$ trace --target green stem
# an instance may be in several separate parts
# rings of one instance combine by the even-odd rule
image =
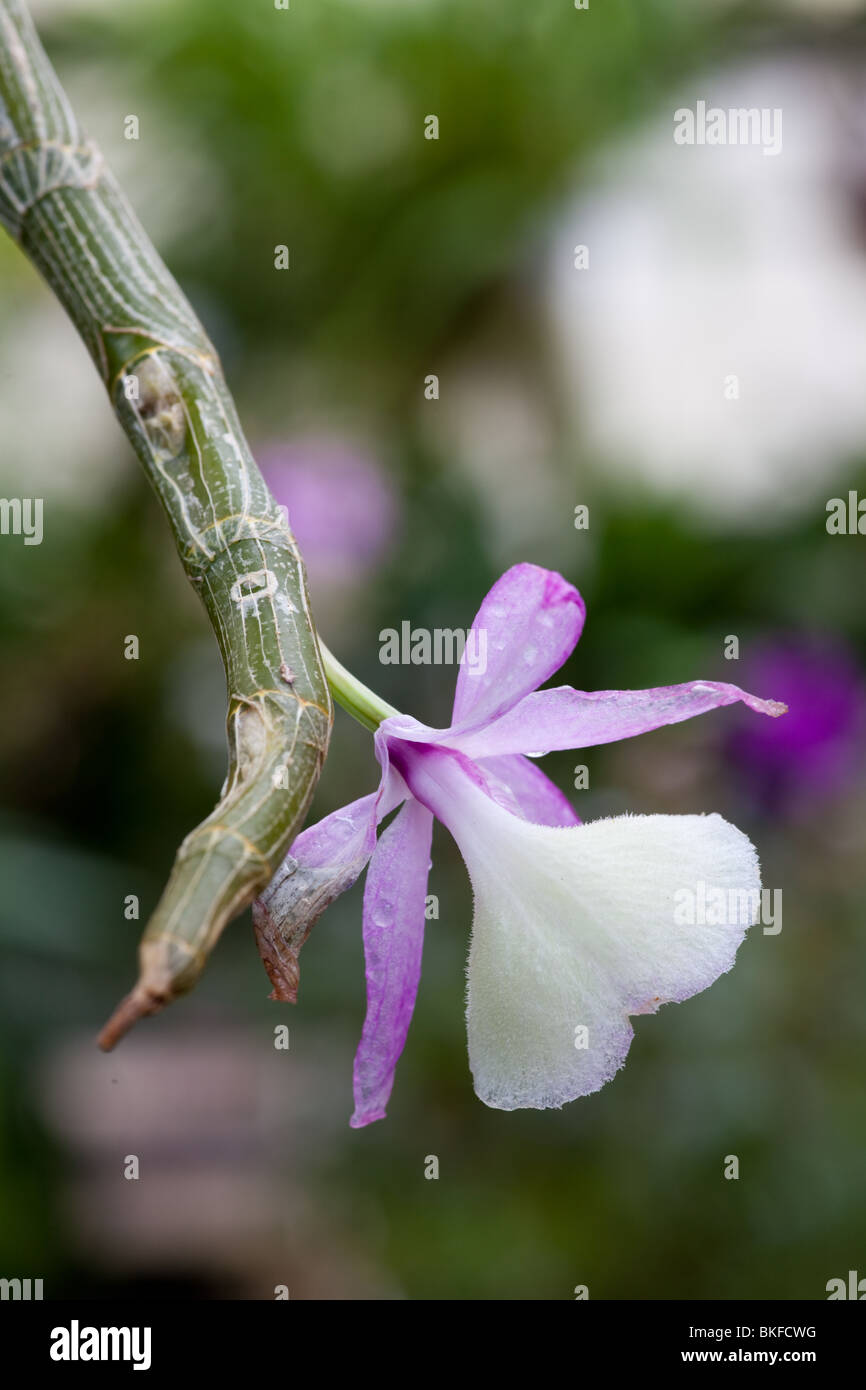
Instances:
[[[333,713],[308,604],[303,564],[292,534],[252,457],[214,349],[188,302],[160,259],[97,148],[86,139],[36,34],[23,0],[0,0],[0,220],[45,278],[75,323],[99,371],[120,420],[166,512],[187,577],[202,598],[218,642],[227,676],[229,769],[220,804],[184,841],[141,945],[139,981],[102,1033],[101,1044],[110,1048],[132,1023],[192,988],[224,926],[268,884],[303,821],[326,753]]]
[[[382,699],[360,681],[339,662],[319,638],[319,647],[327,680],[334,698],[348,713],[367,729],[374,732],[384,719],[399,714],[399,711]]]

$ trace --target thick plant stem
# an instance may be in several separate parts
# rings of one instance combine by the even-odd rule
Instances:
[[[221,651],[227,677],[229,772],[215,812],[186,837],[141,945],[139,981],[100,1035],[101,1046],[111,1047],[133,1022],[193,987],[222,929],[271,879],[304,818],[327,748],[333,711],[308,604],[303,564],[285,518],[267,489],[244,437],[214,349],[182,292],[159,258],[96,147],[84,137],[21,0],[0,0],[0,219],[53,289],[78,329],[105,383],[111,402],[164,507],[186,574],[203,599]]]

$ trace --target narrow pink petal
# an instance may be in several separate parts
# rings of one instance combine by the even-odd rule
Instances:
[[[297,906],[292,889],[299,864],[314,873],[309,882],[315,883],[321,896],[332,900],[352,886],[368,863],[376,844],[377,824],[410,794],[398,770],[390,766],[387,743],[383,740],[376,744],[376,754],[383,769],[378,790],[337,810],[303,831],[292,844],[282,864],[254,904],[254,913],[262,914],[278,927]]]
[[[357,1129],[384,1117],[394,1078],[395,1068],[403,1049],[414,1009],[420,975],[433,818],[426,808],[411,798],[379,838],[368,869],[364,898],[364,939],[367,987],[367,1012],[354,1067],[355,1112],[350,1124]]]
[[[360,858],[362,868],[375,846],[377,817],[376,812],[379,795],[377,791],[344,806],[319,821],[302,832],[291,845],[290,857],[314,868],[327,867]]]
[[[565,686],[534,692],[486,728],[465,732],[456,730],[436,740],[479,760],[512,753],[541,753],[559,749],[579,749],[624,739],[696,716],[718,707],[742,701],[754,711],[773,716],[785,713],[787,706],[776,701],[759,699],[732,685],[716,682],[696,681],[680,685],[636,691],[605,691],[584,693]]]
[[[307,828],[295,839],[290,848],[289,858],[297,860],[312,868],[343,867],[353,860],[360,859],[359,873],[375,848],[377,826],[409,793],[399,773],[390,765],[386,740],[377,740],[374,746],[382,771],[379,786],[375,792],[346,805]]]
[[[468,648],[473,664],[465,659],[459,670],[451,725],[472,729],[497,717],[549,678],[562,665],[576,645],[584,624],[585,608],[579,592],[558,573],[525,563],[512,566],[493,586],[484,599],[472,625],[472,646]]]
[[[540,825],[557,826],[580,825],[580,820],[569,800],[538,766],[522,755],[504,755],[480,760],[479,765],[489,782],[502,784],[510,795],[512,804],[503,796],[495,796],[500,803],[527,821]]]

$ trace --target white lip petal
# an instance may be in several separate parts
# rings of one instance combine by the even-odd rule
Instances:
[[[704,989],[731,967],[748,926],[755,920],[761,880],[756,852],[747,837],[719,816],[622,816],[564,829],[521,822],[488,802],[483,821],[458,836],[475,892],[475,914],[468,966],[467,1019],[470,1064],[477,1094],[487,1105],[501,1109],[556,1107],[601,1088],[623,1064],[633,1035],[628,1016],[655,1011],[663,1003],[682,1000]],[[691,923],[678,906],[691,895],[699,907]]]

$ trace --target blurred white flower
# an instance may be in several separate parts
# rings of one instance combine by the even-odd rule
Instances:
[[[863,182],[863,165],[852,136],[866,116],[864,104],[846,106],[844,76],[839,67],[803,59],[698,77],[674,94],[656,123],[602,158],[597,172],[557,229],[550,268],[550,307],[561,349],[564,392],[583,443],[621,485],[637,482],[688,502],[708,519],[752,518],[762,525],[821,498],[866,443],[866,261],[851,192]],[[674,111],[701,101],[723,108],[782,108],[782,151],[769,159],[759,145],[675,145]],[[589,269],[573,268],[577,245],[589,246]]]

